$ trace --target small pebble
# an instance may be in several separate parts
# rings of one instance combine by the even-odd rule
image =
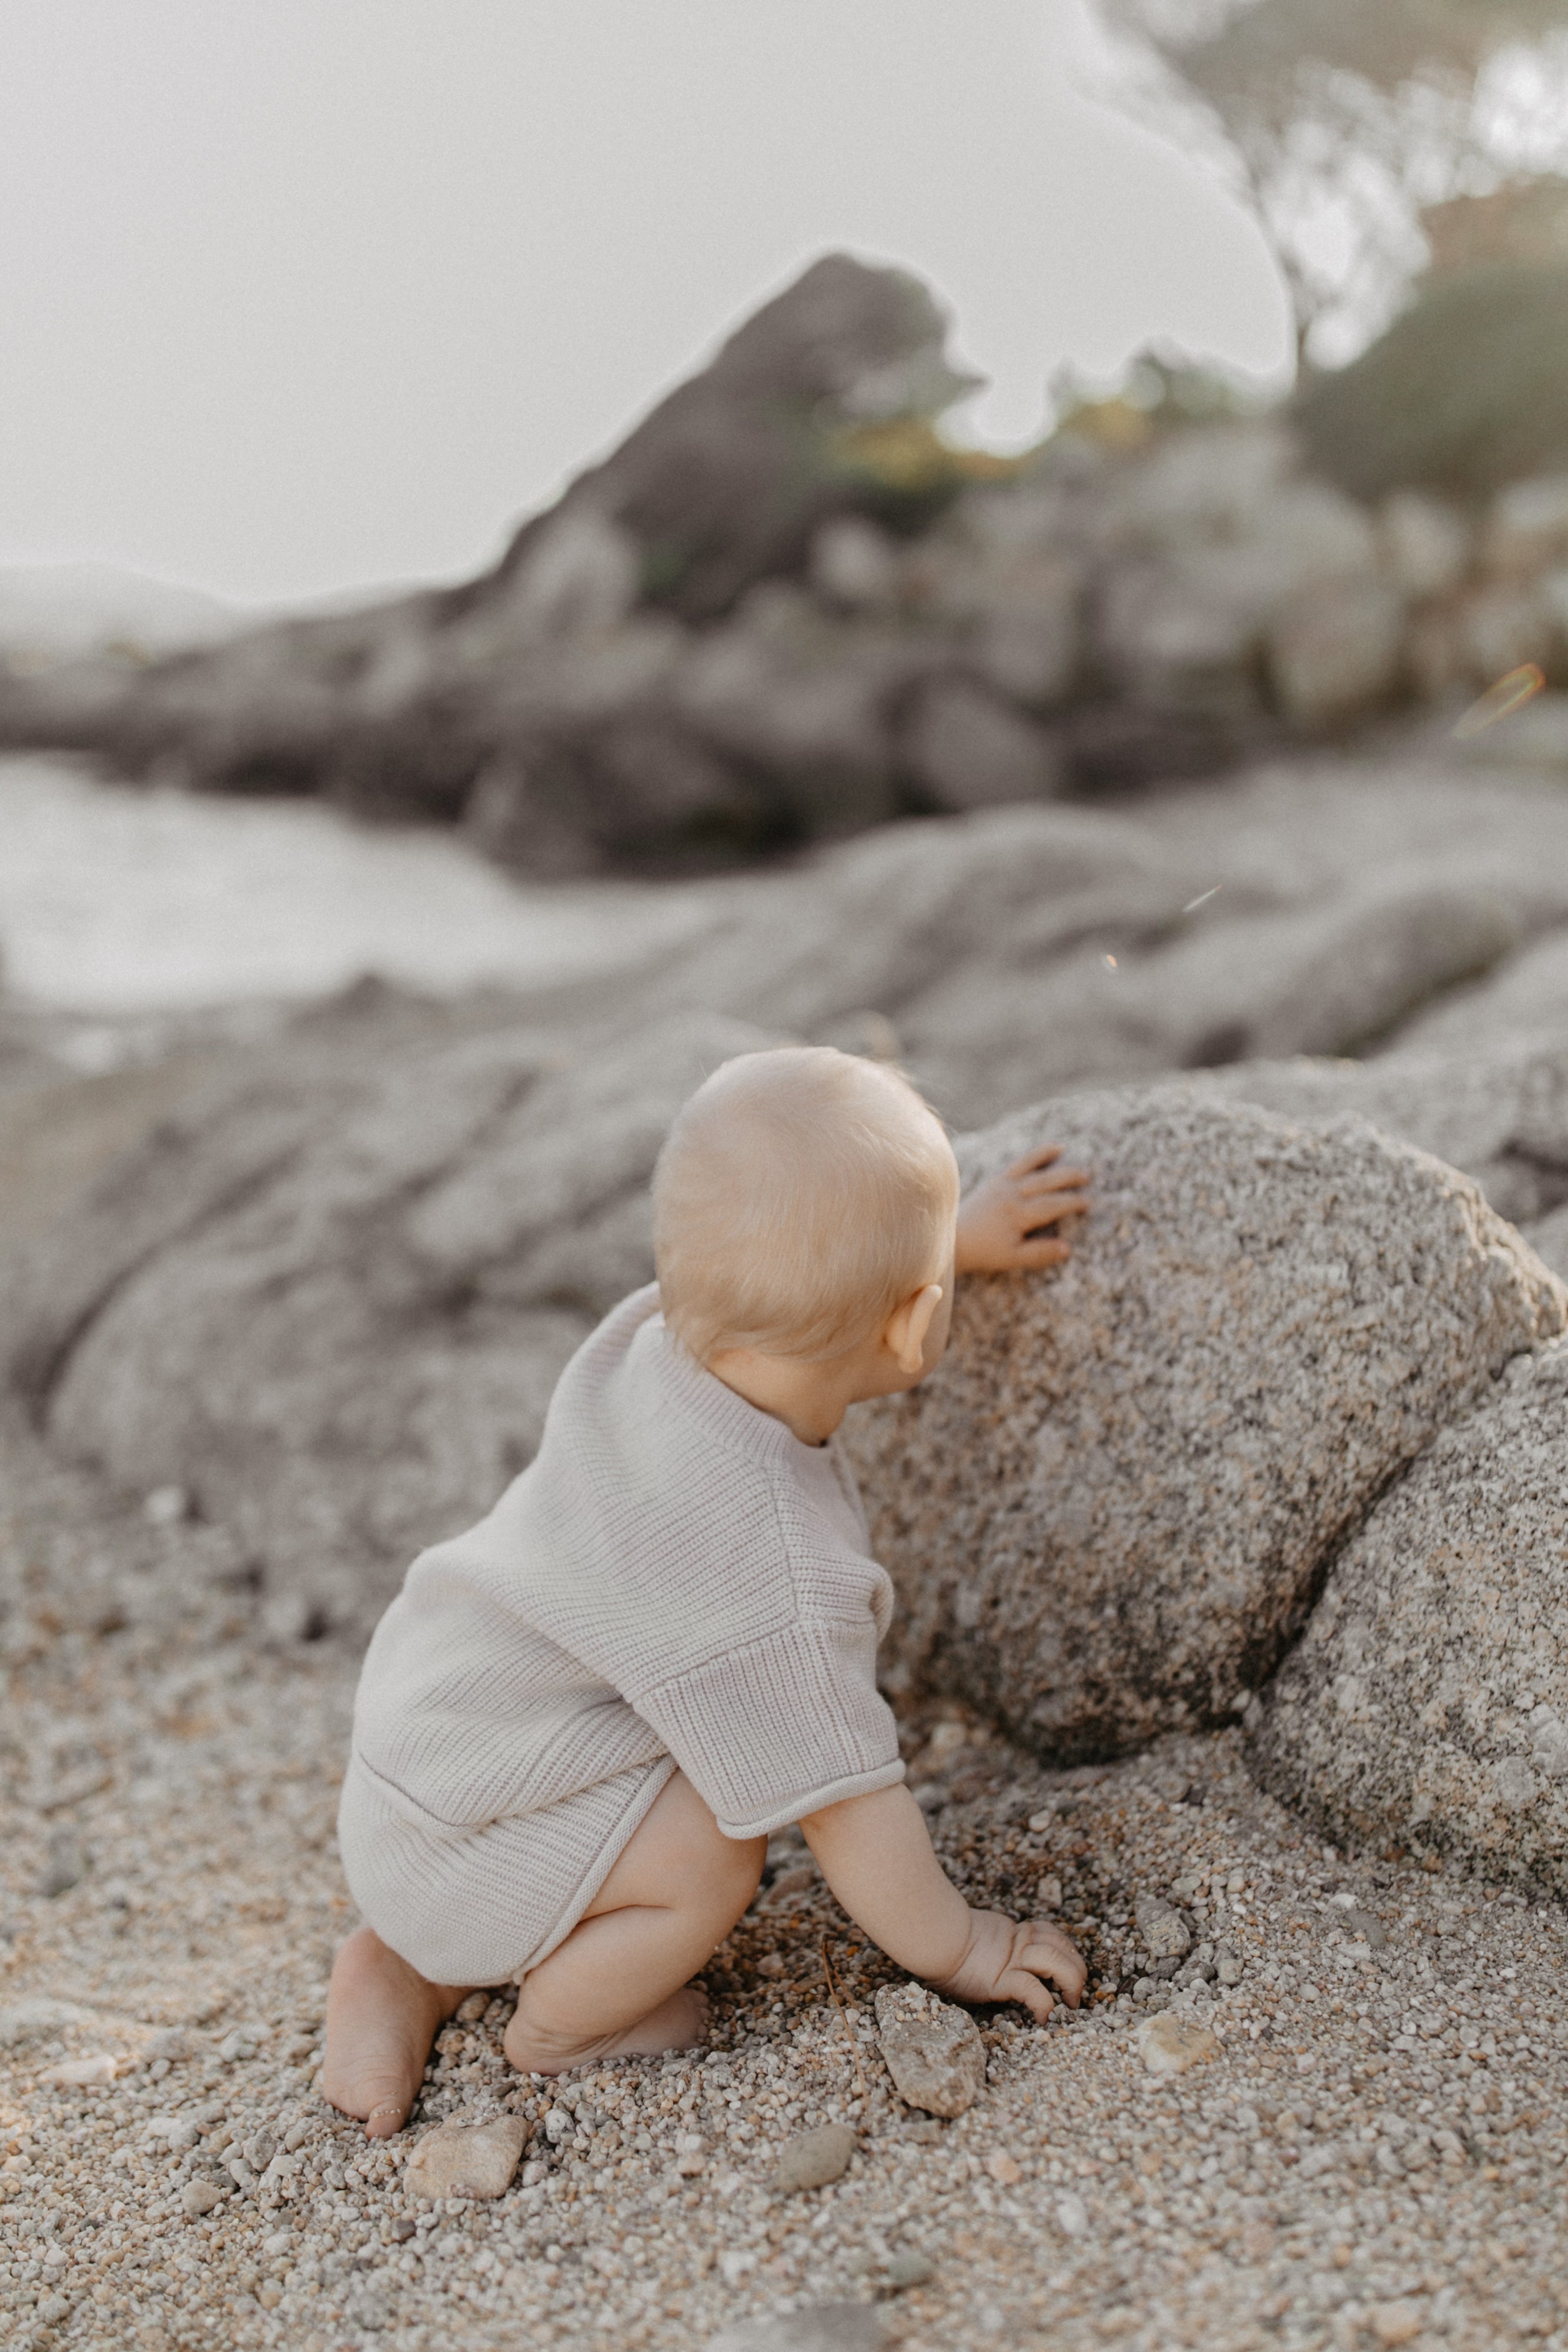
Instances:
[[[1089,2228],[1089,2215],[1083,2200],[1074,2192],[1067,2192],[1058,2197],[1055,2203],[1055,2215],[1059,2230],[1068,2239],[1077,2239],[1085,2235]]]
[[[836,2181],[845,2171],[857,2146],[857,2135],[851,2126],[831,2123],[800,2134],[789,2140],[779,2153],[775,2173],[775,2187],[781,2192],[814,2189]]]
[[[214,2180],[205,2176],[200,2176],[187,2182],[182,2191],[181,2200],[184,2211],[193,2219],[212,2211],[222,2200],[223,2192]]]
[[[883,2342],[883,2332],[875,2307],[867,2304],[836,2303],[816,2305],[767,2317],[747,2320],[727,2326],[708,2340],[704,2352],[877,2352]]]
[[[76,1887],[87,1875],[88,1864],[79,1843],[73,1833],[61,1831],[50,1838],[46,1866],[37,1883],[37,1893],[47,1899],[55,1899]]]
[[[1155,1895],[1140,1894],[1136,1898],[1134,1914],[1137,1927],[1146,1947],[1156,1960],[1184,1958],[1191,1948],[1190,1935],[1179,1914],[1166,1900]]]
[[[1421,2307],[1412,2301],[1402,2299],[1373,2304],[1366,2313],[1367,2323],[1375,2340],[1380,2346],[1396,2347],[1410,2343],[1420,2334],[1424,2324]]]
[[[418,2140],[404,2166],[403,2182],[409,2195],[432,2198],[460,2196],[491,2199],[503,2195],[511,2183],[528,2135],[527,2122],[516,2116],[500,2116],[482,2121],[453,2117]]]
[[[898,2093],[906,2103],[939,2116],[955,2117],[970,2108],[986,2082],[986,2053],[977,2027],[967,2012],[915,1983],[881,1987],[874,2000],[881,2049]]]
[[[995,2151],[985,2159],[985,2168],[990,2178],[1005,2187],[1014,2185],[1023,2178],[1023,2168],[1015,2158],[1004,2151]]]
[[[1139,2048],[1146,2072],[1155,2075],[1176,2075],[1219,2056],[1221,2046],[1216,2035],[1199,2021],[1167,2011],[1141,2022],[1135,2032]]]

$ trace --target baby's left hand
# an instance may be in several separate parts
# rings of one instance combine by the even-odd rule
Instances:
[[[1052,1266],[1071,1255],[1067,1242],[1041,1233],[1041,1228],[1088,1210],[1088,1171],[1059,1167],[1060,1147],[1043,1146],[1009,1169],[984,1180],[959,1203],[956,1272],[997,1271]]]

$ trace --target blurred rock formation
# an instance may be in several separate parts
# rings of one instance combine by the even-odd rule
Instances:
[[[1568,688],[1568,412],[1563,404],[1561,263],[1512,263],[1439,280],[1355,366],[1313,381],[1292,411],[1255,416],[1170,370],[1144,370],[1159,396],[1084,405],[1032,457],[1007,463],[949,448],[935,422],[969,382],[946,359],[943,316],[914,278],[831,255],[761,310],[473,583],[346,614],[273,623],[172,658],[0,666],[0,743],[82,750],[120,772],[220,791],[317,793],[365,814],[460,822],[489,854],[534,876],[720,868],[906,816],[1109,793],[1219,769],[1266,746],[1344,740],[1397,716],[1450,712],[1525,662]],[[1568,758],[1568,729],[1546,735],[1507,724],[1549,766]]]

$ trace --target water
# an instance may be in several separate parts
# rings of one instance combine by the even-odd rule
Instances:
[[[9,990],[47,1008],[102,1018],[197,1011],[258,1000],[311,999],[370,972],[422,991],[445,994],[488,983],[525,986],[624,970],[705,926],[712,900],[701,887],[593,883],[545,888],[514,882],[446,831],[365,829],[311,802],[234,800],[99,783],[61,760],[0,758],[0,976]]]

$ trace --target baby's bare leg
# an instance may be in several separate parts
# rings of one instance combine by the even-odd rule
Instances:
[[[505,2041],[506,2056],[519,2070],[552,2074],[617,2053],[685,2047],[701,2037],[706,2005],[686,1980],[707,1961],[747,1907],[759,1882],[767,1842],[728,1840],[685,1776],[677,1771],[660,1793],[582,1921],[550,1957],[526,1977]]]
[[[366,2121],[367,2138],[391,2137],[403,2126],[418,2092],[434,2034],[465,1997],[467,1988],[434,1985],[423,1978],[366,1927],[360,1927],[340,1949],[331,1976],[322,2074],[322,2095],[343,2112]]]

